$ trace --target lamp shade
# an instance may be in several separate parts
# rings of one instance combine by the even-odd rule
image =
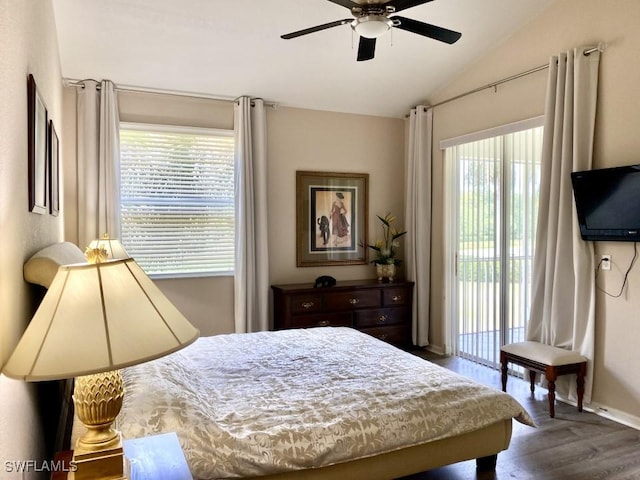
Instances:
[[[104,249],[107,253],[108,260],[129,258],[130,256],[120,241],[114,238],[110,238],[108,234],[104,234],[102,238],[93,240],[87,248],[90,250],[99,250]]]
[[[61,379],[118,369],[151,360],[176,351],[190,344],[198,337],[199,333],[184,317],[131,258],[98,263],[61,266],[41,304],[12,355],[2,371],[8,376],[29,381]]]

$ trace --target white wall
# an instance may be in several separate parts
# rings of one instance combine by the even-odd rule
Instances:
[[[636,0],[561,0],[540,16],[489,54],[481,58],[456,81],[430,99],[432,104],[489,83],[547,63],[550,56],[579,45],[595,45],[600,41],[608,42],[609,48],[601,55],[598,109],[596,126],[594,168],[640,163],[640,63],[637,58],[640,51],[640,3]],[[596,342],[593,401],[595,406],[601,405],[623,418],[640,425],[640,385],[635,381],[640,365],[640,350],[636,346],[640,333],[640,324],[637,313],[640,309],[640,268],[637,264],[629,277],[629,286],[623,298],[613,299],[599,292],[597,299]],[[499,86],[496,93],[490,89],[436,108],[434,116],[434,206],[443,205],[442,188],[444,177],[442,152],[436,148],[440,140],[543,114],[547,72],[542,72]],[[431,341],[439,347],[445,343],[443,263],[436,260],[443,258],[443,237],[437,234],[433,243],[433,257],[436,261],[432,273],[433,295]],[[615,293],[621,285],[623,273],[633,253],[633,244],[597,242],[596,251],[613,255],[614,269],[599,276],[598,285]],[[445,221],[442,209],[434,209],[434,228],[442,232]]]
[[[0,218],[3,235],[0,251],[0,363],[4,364],[18,341],[33,312],[37,300],[34,288],[23,281],[23,263],[37,250],[62,239],[62,217],[28,213],[27,138],[27,74],[32,73],[52,119],[59,132],[62,125],[62,88],[57,39],[50,0],[0,0],[0,149]],[[0,464],[3,478],[22,478],[21,475],[4,473],[5,461],[15,460],[42,459],[45,453],[34,385],[0,376]]]

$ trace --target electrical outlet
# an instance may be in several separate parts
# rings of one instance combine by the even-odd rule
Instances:
[[[611,255],[607,254],[603,254],[602,256],[601,254],[601,259],[600,268],[603,270],[611,270]]]

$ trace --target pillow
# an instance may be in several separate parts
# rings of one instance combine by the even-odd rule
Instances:
[[[27,282],[40,285],[48,288],[57,273],[59,266],[77,263],[86,263],[86,259],[82,251],[74,244],[70,242],[61,242],[47,247],[34,254],[25,264],[23,268],[24,277]]]

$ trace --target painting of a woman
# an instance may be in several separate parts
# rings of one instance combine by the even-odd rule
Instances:
[[[349,233],[349,224],[346,217],[347,211],[344,204],[344,195],[340,192],[336,192],[336,199],[333,201],[330,215],[332,228],[331,232],[333,240],[333,245],[337,246],[338,242],[343,240]]]

